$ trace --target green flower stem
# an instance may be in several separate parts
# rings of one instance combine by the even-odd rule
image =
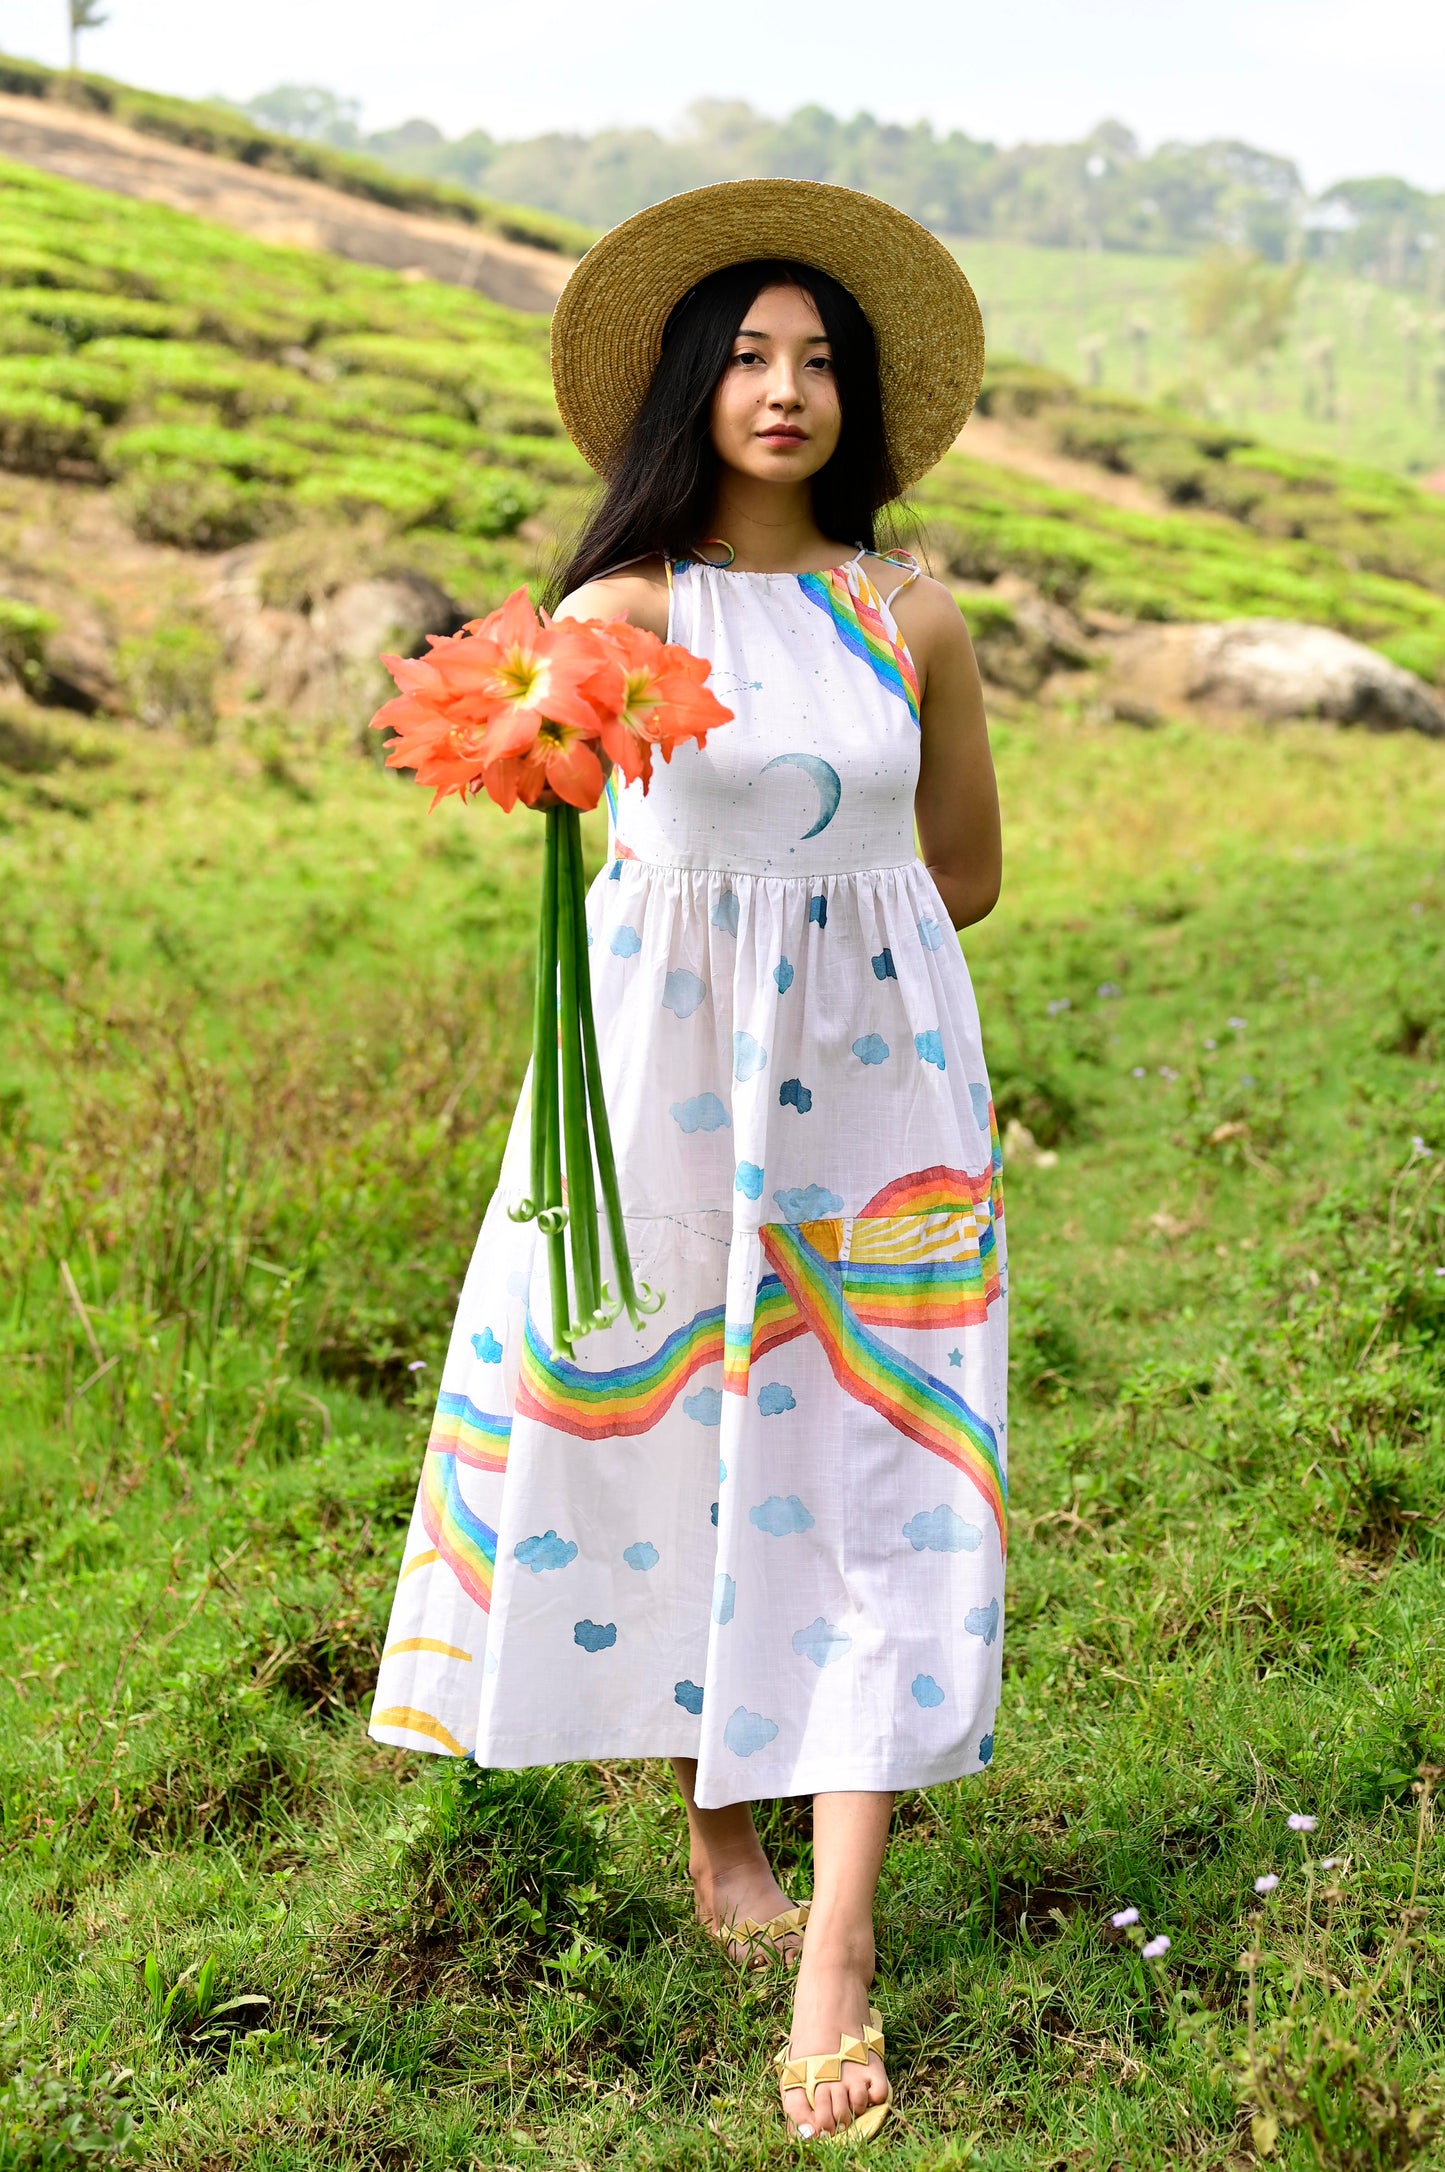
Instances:
[[[643,1312],[630,1260],[610,1128],[603,1093],[600,1064],[590,990],[590,966],[584,947],[579,955],[579,1010],[587,1086],[597,1160],[620,1298],[634,1327],[642,1325]],[[583,897],[583,872],[579,829],[570,871],[576,897]]]
[[[539,1005],[540,1031],[534,1050],[534,1067],[540,1083],[534,1101],[534,1147],[538,1120],[541,1126],[543,1175],[538,1223],[547,1241],[554,1346],[571,1350],[573,1339],[568,1295],[564,1230],[566,1218],[562,1205],[561,1140],[558,1101],[558,1045],[556,1005],[559,856],[555,813],[549,811],[545,818],[542,933],[539,948],[539,980],[546,992],[545,1018]]]
[[[542,1081],[545,1043],[552,1026],[552,1015],[555,1008],[557,876],[558,872],[554,838],[549,823],[544,826],[544,854],[533,1015],[532,1052],[532,1107],[530,1137],[529,1197],[521,1203],[516,1219],[535,1219],[544,1204],[546,1173],[546,1132]]]
[[[560,970],[561,1108],[568,1184],[572,1274],[579,1333],[593,1327],[599,1299],[597,1218],[578,1005],[578,954],[586,948],[586,928],[574,877],[574,866],[581,853],[577,811],[565,806],[547,816],[558,828],[558,945]]]

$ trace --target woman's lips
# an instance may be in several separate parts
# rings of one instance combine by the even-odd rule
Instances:
[[[759,433],[759,436],[765,441],[788,444],[806,442],[806,433],[798,429],[781,426]]]

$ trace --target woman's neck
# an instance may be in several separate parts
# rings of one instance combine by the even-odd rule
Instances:
[[[773,483],[724,469],[720,476],[710,533],[731,545],[735,570],[761,572],[799,572],[824,569],[836,561],[838,542],[822,533],[813,514],[811,486]]]

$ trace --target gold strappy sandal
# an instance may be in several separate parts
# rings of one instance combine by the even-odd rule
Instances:
[[[786,2044],[775,2059],[781,2093],[802,2087],[811,2110],[818,2085],[841,2081],[844,2063],[867,2063],[872,2052],[884,2058],[885,2047],[880,2014],[871,2007],[862,2039],[843,2034],[837,2054],[791,2058]],[[891,2083],[886,2083],[887,2093],[881,2101],[870,2105],[847,2125],[815,2139],[860,2144],[874,2139],[885,2122],[893,2105]]]
[[[775,1959],[790,1965],[796,1961],[784,1953],[784,1941],[790,1936],[802,1933],[809,1917],[811,1903],[807,1901],[781,1911],[765,1922],[750,1918],[735,1919],[721,1926],[707,1925],[708,1933],[720,1943],[738,1965],[744,1967],[760,1967]]]

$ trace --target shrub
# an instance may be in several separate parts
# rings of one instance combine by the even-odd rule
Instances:
[[[201,551],[226,550],[278,530],[294,517],[283,492],[258,483],[243,481],[226,472],[172,462],[146,464],[134,470],[116,492],[117,505],[140,538]]]
[[[43,679],[45,641],[56,630],[57,622],[51,614],[20,600],[0,597],[0,665],[25,684],[34,687]]]
[[[99,452],[99,436],[95,421],[82,406],[44,391],[31,391],[0,383],[0,466],[16,471],[43,474],[94,470]]]
[[[214,684],[222,662],[221,643],[210,629],[186,620],[159,625],[153,632],[122,642],[117,658],[120,679],[137,719],[151,727],[176,727],[203,741],[213,736],[216,719]]]
[[[0,359],[0,400],[15,391],[32,394],[43,393],[69,402],[111,424],[124,413],[132,393],[131,379],[122,368],[92,361],[89,357],[64,354],[51,357],[13,357]]]
[[[305,473],[308,463],[302,451],[270,435],[227,429],[213,422],[161,422],[129,430],[110,439],[106,450],[112,466],[121,473],[137,467],[183,465],[206,471],[224,471],[244,481],[293,482]]]
[[[188,336],[195,326],[195,313],[186,308],[125,296],[38,287],[9,290],[5,296],[7,311],[27,316],[75,346],[110,333],[159,339]]]

